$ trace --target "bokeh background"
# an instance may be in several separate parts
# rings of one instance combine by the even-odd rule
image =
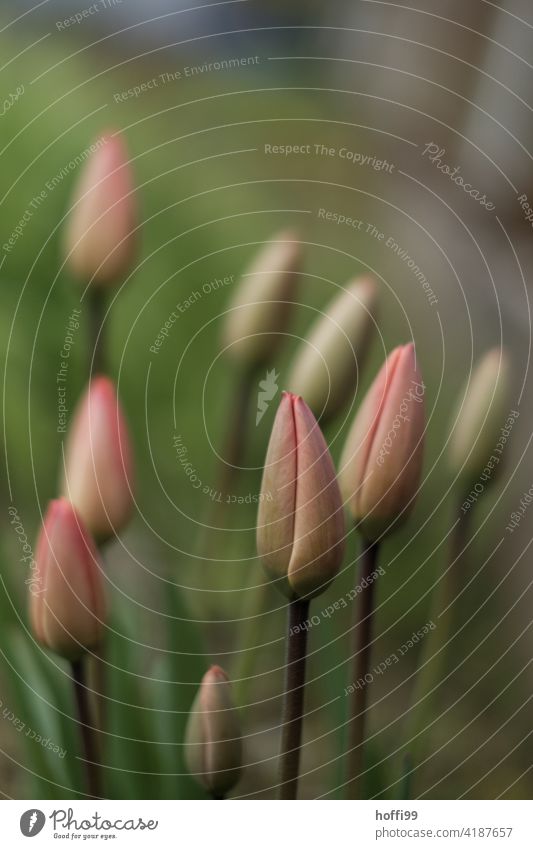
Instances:
[[[447,564],[450,528],[457,490],[446,459],[453,407],[476,359],[494,344],[507,347],[513,362],[511,408],[521,412],[505,452],[505,468],[478,506],[463,564],[465,586],[455,601],[456,631],[424,731],[426,758],[415,768],[413,794],[433,798],[528,798],[532,791],[532,553],[529,515],[511,536],[504,528],[533,480],[531,451],[530,290],[533,239],[517,196],[533,197],[532,9],[526,0],[417,2],[226,2],[203,4],[109,0],[79,23],[61,24],[90,2],[3,2],[0,17],[1,94],[19,96],[0,112],[0,205],[3,245],[37,195],[42,198],[12,250],[0,254],[0,341],[3,387],[0,631],[0,791],[5,798],[82,797],[80,757],[66,666],[37,646],[27,630],[25,569],[7,509],[15,505],[29,540],[34,539],[48,500],[56,495],[63,436],[57,433],[56,376],[68,318],[82,293],[63,267],[62,226],[79,170],[68,165],[107,129],[123,132],[136,179],[141,220],[139,263],[112,297],[105,318],[112,370],[133,433],[137,474],[135,520],[105,552],[112,613],[108,641],[107,730],[104,761],[108,797],[187,798],[202,794],[184,771],[181,743],[186,716],[201,676],[211,662],[219,662],[235,681],[245,731],[247,769],[235,795],[271,798],[275,793],[285,629],[284,600],[264,584],[254,544],[255,504],[229,504],[208,560],[198,556],[198,542],[209,499],[191,484],[175,456],[174,437],[180,434],[198,479],[215,488],[236,375],[221,351],[220,328],[232,287],[215,288],[183,313],[156,356],[149,349],[174,306],[209,281],[241,273],[263,243],[282,228],[293,228],[306,248],[296,315],[280,355],[273,359],[281,387],[297,343],[340,285],[368,270],[381,281],[380,330],[351,407],[325,432],[336,460],[357,404],[388,350],[413,337],[425,381],[428,419],[425,473],[415,512],[407,525],[384,545],[372,660],[383,661],[428,621],[431,590]],[[301,796],[337,798],[341,790],[352,611],[347,608],[311,631]],[[367,795],[394,798],[398,793],[398,756],[419,650],[415,647],[371,686]],[[247,464],[231,495],[257,494],[262,464],[276,403],[257,426],[250,412]],[[90,369],[89,330],[83,303],[67,381],[70,411],[86,385]],[[423,154],[427,144],[438,144],[444,160],[495,205],[490,211],[465,194]],[[320,611],[352,587],[358,541],[353,533],[341,576],[315,604]],[[417,263],[438,299],[432,305],[411,268],[384,243],[390,237]],[[11,715],[67,750],[63,758],[18,731]],[[188,76],[184,69],[246,56],[258,59],[235,70],[208,70]],[[392,163],[389,170],[355,164],[337,154],[342,148]],[[310,155],[268,155],[264,145],[311,144]],[[320,208],[365,221],[360,231],[321,219]],[[156,77],[158,85],[134,97],[122,94]],[[334,156],[314,155],[314,144],[336,149]]]

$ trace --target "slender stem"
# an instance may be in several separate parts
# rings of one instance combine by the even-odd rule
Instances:
[[[405,753],[403,760],[402,773],[401,790],[399,798],[405,800],[409,800],[411,797],[413,762],[410,753]]]
[[[104,291],[97,286],[92,285],[88,294],[88,302],[90,327],[89,358],[90,364],[92,358],[93,371],[98,374],[106,372],[106,352],[105,335],[103,325],[104,324],[106,301]]]
[[[365,738],[367,702],[367,686],[365,678],[369,670],[371,653],[372,624],[374,609],[375,581],[369,580],[376,566],[379,544],[363,541],[359,582],[366,580],[366,585],[358,595],[357,621],[353,631],[353,690],[350,701],[350,721],[348,734],[347,779],[345,787],[346,798],[351,799],[362,798],[363,746]]]
[[[100,747],[102,750],[103,744],[103,737],[105,730],[106,708],[106,672],[105,649],[103,643],[99,649],[95,650],[93,655],[88,659],[89,663],[89,677],[94,694],[95,724],[100,740]]]
[[[207,558],[212,557],[218,548],[215,543],[216,529],[222,527],[224,513],[227,508],[227,497],[240,471],[246,449],[246,436],[248,432],[248,416],[251,396],[256,377],[256,371],[252,369],[238,376],[232,401],[229,405],[230,412],[221,459],[219,463],[217,478],[213,489],[214,497],[210,502],[199,531],[199,541],[196,548],[200,556]]]
[[[279,795],[282,800],[296,799],[298,783],[302,730],[307,646],[307,628],[298,627],[307,621],[309,609],[309,600],[294,600],[289,604],[285,687],[280,760],[280,780]]]
[[[228,429],[226,435],[222,462],[220,468],[216,490],[226,495],[235,477],[239,473],[239,469],[246,450],[246,437],[249,431],[248,424],[248,415],[252,391],[256,377],[256,370],[249,370],[240,376],[237,383],[231,408],[233,414],[230,418]]]
[[[85,758],[84,762],[86,771],[88,794],[96,798],[101,798],[100,773],[97,752],[96,735],[91,719],[86,681],[84,658],[71,662],[73,684],[78,716],[80,733],[82,740]]]
[[[431,599],[429,622],[434,623],[435,628],[429,632],[422,646],[412,693],[411,704],[406,723],[405,739],[413,764],[419,759],[422,746],[422,731],[426,714],[435,689],[441,680],[445,669],[446,645],[453,633],[454,618],[453,603],[458,594],[463,563],[462,555],[468,541],[470,522],[470,512],[463,515],[459,504],[458,519],[452,534],[449,568],[434,587]]]
[[[101,748],[103,751],[103,736],[105,728],[106,700],[107,670],[105,657],[106,645],[104,640],[89,659],[91,675],[94,686],[95,720],[99,733]],[[106,566],[105,550],[105,545],[100,545],[99,550],[101,566],[104,571]]]
[[[237,703],[242,705],[246,704],[247,692],[251,680],[258,668],[257,663],[258,655],[264,642],[261,638],[261,632],[264,625],[264,616],[270,585],[267,580],[248,589],[244,595],[243,613],[245,612],[244,622],[241,626],[238,637],[240,650],[237,660],[237,667],[234,677],[233,687]]]

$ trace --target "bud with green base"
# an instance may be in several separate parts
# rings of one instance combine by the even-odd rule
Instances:
[[[120,134],[108,132],[98,139],[80,174],[66,221],[64,239],[65,263],[72,274],[85,288],[89,283],[88,296],[91,325],[91,341],[92,361],[96,371],[106,371],[103,329],[106,290],[118,286],[133,267],[138,247],[138,211],[132,171],[124,140]]]
[[[223,798],[238,783],[242,770],[242,744],[240,719],[232,697],[231,685],[225,671],[218,666],[212,666],[204,676],[190,712],[185,737],[185,754],[187,767],[192,776],[215,798]]]
[[[45,647],[53,651],[70,662],[79,722],[79,730],[84,749],[88,794],[99,798],[101,785],[94,725],[89,704],[89,691],[86,680],[87,652],[96,652],[102,643],[106,621],[106,612],[101,565],[95,543],[76,510],[65,498],[50,502],[39,535],[36,550],[36,568],[30,583],[30,620],[35,637]]]
[[[358,604],[355,612],[353,648],[354,665],[352,681],[364,681],[370,666],[375,587],[374,572],[377,564],[379,542],[404,522],[413,507],[419,488],[422,469],[425,422],[424,401],[425,387],[417,365],[413,343],[397,348],[390,354],[371,386],[353,423],[341,458],[339,478],[344,501],[355,525],[363,539],[360,572],[356,581],[365,587],[357,596]],[[352,689],[350,707],[349,741],[345,790],[348,798],[362,798],[363,749],[366,729],[367,685]]]
[[[280,798],[296,799],[298,781],[304,699],[307,629],[301,627],[307,620],[310,600],[325,590],[337,574],[343,559],[345,529],[341,496],[329,450],[312,412],[302,398],[284,392],[274,424],[266,457],[261,490],[264,497],[260,503],[257,526],[257,547],[267,575],[289,601],[286,676],[280,767]]]
[[[501,463],[500,454],[496,452],[501,430],[509,415],[511,367],[507,353],[498,346],[487,352],[478,362],[465,382],[451,420],[448,458],[457,491],[450,536],[449,566],[436,579],[431,598],[430,620],[437,625],[424,640],[421,651],[405,728],[405,749],[409,754],[409,760],[415,765],[425,756],[426,736],[421,733],[434,706],[440,697],[439,686],[445,674],[447,659],[454,650],[456,600],[460,594],[468,574],[468,552],[472,517],[479,498],[494,481]],[[470,500],[470,492],[474,491],[474,498]]]
[[[287,382],[289,390],[302,396],[323,425],[333,418],[353,399],[361,371],[364,366],[376,326],[378,292],[377,282],[369,276],[357,279],[341,290],[315,322],[297,352]]]

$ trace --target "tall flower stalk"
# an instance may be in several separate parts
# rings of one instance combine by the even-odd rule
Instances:
[[[283,799],[293,799],[297,796],[304,704],[305,670],[307,651],[305,626],[310,599],[324,591],[334,578],[342,562],[345,530],[341,498],[333,464],[327,446],[313,414],[302,398],[284,392],[274,423],[265,461],[257,526],[257,547],[267,575],[288,600],[287,656],[281,743],[279,796]]]
[[[380,543],[384,536],[396,529],[407,517],[414,504],[421,477],[425,420],[423,399],[425,388],[416,364],[414,345],[410,344],[397,348],[390,354],[369,390],[350,430],[341,460],[339,477],[343,498],[356,528],[362,536],[362,546],[360,579],[363,588],[358,597],[354,627],[353,663],[345,791],[348,798],[363,798],[363,751],[366,732],[368,697],[366,678],[370,668],[375,592],[375,582],[369,579],[378,561]]]
[[[105,374],[109,368],[104,331],[104,321],[108,290],[118,285],[134,265],[137,246],[137,209],[134,184],[125,143],[119,133],[103,135],[93,146],[93,152],[87,161],[76,186],[67,221],[64,240],[64,250],[67,266],[72,274],[87,289],[92,371]]]
[[[256,255],[237,285],[223,318],[222,327],[222,343],[227,361],[235,372],[235,380],[232,403],[228,405],[229,415],[215,489],[224,496],[220,501],[215,499],[211,502],[201,530],[200,551],[206,558],[214,554],[214,544],[210,530],[221,526],[226,505],[225,497],[231,490],[245,461],[251,401],[257,391],[262,372],[272,366],[273,359],[283,343],[293,307],[299,279],[302,256],[302,247],[295,234],[290,231],[282,231],[266,243]]]
[[[302,396],[322,426],[334,420],[353,397],[366,362],[376,328],[379,295],[377,282],[371,276],[363,276],[347,283],[321,312],[298,347],[288,372],[287,385],[291,393]],[[244,690],[247,678],[254,664],[256,651],[247,647],[257,638],[258,627],[256,620],[263,612],[267,593],[264,585],[255,588],[252,601],[246,598],[246,607],[248,618],[243,641],[247,649],[242,655],[239,671],[240,691]]]
[[[30,590],[30,620],[35,637],[44,646],[69,661],[79,728],[83,751],[88,794],[95,797],[102,796],[96,731],[93,720],[86,677],[88,653],[96,651],[102,643],[106,616],[100,563],[95,543],[72,505],[65,499],[58,499],[49,505],[40,533],[36,551],[36,571]]]
[[[205,673],[189,714],[185,737],[185,758],[189,772],[209,793],[213,799],[223,799],[239,781],[243,766],[243,751],[241,725],[238,711],[234,703],[231,685],[225,671],[218,666],[213,666]]]
[[[133,175],[125,143],[121,133],[105,133],[95,144],[76,185],[65,228],[64,247],[67,268],[80,285],[85,287],[88,321],[88,371],[99,376],[108,374],[110,367],[105,323],[109,289],[117,288],[134,266],[138,243],[138,214]],[[115,437],[117,429],[122,437],[122,467],[130,463],[128,440],[121,413],[117,408],[115,425],[109,418],[113,403],[106,378],[98,377],[79,406],[67,447],[66,471],[69,479],[63,482],[63,489],[69,489],[73,495],[66,493],[77,505],[102,549],[117,528],[124,524],[124,515],[131,510],[131,490],[124,495],[124,487],[120,485],[115,489],[121,469],[114,456],[117,439],[108,440],[105,427]],[[105,665],[103,657],[95,656],[92,663],[95,685],[98,692],[98,724],[101,729],[104,723]],[[89,461],[87,449],[98,441],[98,460],[92,455]],[[110,458],[112,462],[108,468],[104,463]],[[99,439],[95,440],[95,428]]]
[[[106,544],[123,531],[130,519],[134,505],[134,479],[133,454],[128,426],[113,383],[109,378],[100,376],[93,379],[76,407],[67,437],[64,453],[64,465],[60,477],[60,491],[74,506],[99,546],[102,562]],[[91,661],[91,676],[96,692],[98,726],[103,730],[105,722],[106,676],[106,662],[101,650],[93,654]]]
[[[465,553],[470,541],[470,530],[480,491],[484,494],[486,487],[491,485],[497,477],[502,457],[501,432],[508,416],[510,366],[506,352],[499,348],[492,348],[480,359],[462,390],[452,418],[448,460],[456,487],[449,564],[443,574],[437,578],[431,599],[430,619],[436,626],[426,637],[420,655],[405,730],[405,748],[411,769],[415,768],[423,753],[422,735],[427,715],[446,667],[449,641],[453,638],[455,626],[454,604],[461,591],[467,557]]]

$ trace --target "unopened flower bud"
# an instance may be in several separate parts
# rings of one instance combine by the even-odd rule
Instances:
[[[344,521],[341,497],[332,460],[328,448],[313,414],[302,398],[288,393],[284,393],[275,419],[265,462],[257,527],[257,547],[266,572],[289,599],[310,598],[323,592],[334,578],[341,564],[344,550]]]
[[[34,634],[41,644],[70,660],[79,659],[86,650],[97,648],[103,636],[105,613],[105,604],[99,560],[95,544],[73,507],[65,498],[50,502],[39,536],[36,550],[35,567],[30,584],[30,618]]]
[[[132,454],[127,426],[112,381],[105,377],[96,377],[91,382],[87,391],[78,405],[66,442],[64,474],[61,489],[62,493],[73,503],[92,535],[101,543],[122,530],[129,519],[133,508],[133,473]]]
[[[137,213],[131,169],[124,143],[120,135],[104,135],[86,162],[78,184],[67,221],[65,240],[65,251],[68,263],[74,275],[84,282],[91,280],[95,286],[106,286],[117,282],[128,273],[133,263],[136,249],[136,237]]]
[[[453,472],[466,487],[472,485],[482,473],[496,447],[501,429],[505,423],[509,398],[509,383],[510,371],[508,357],[500,348],[494,348],[486,353],[476,365],[463,390],[451,424],[452,430],[450,441],[450,461]]]
[[[249,370],[260,367],[270,362],[274,352],[283,340],[283,335],[288,323],[298,281],[298,274],[301,258],[301,246],[293,233],[283,231],[262,249],[239,283],[224,318],[223,342],[234,361]]]
[[[240,721],[237,709],[234,704],[229,680],[224,670],[217,666],[212,666],[204,676],[190,712],[185,737],[185,754],[188,771],[214,796],[223,796],[232,789],[239,779],[242,769],[242,742]]]
[[[423,458],[423,444],[425,424],[424,399],[425,388],[416,364],[414,345],[410,344],[397,348],[390,354],[371,386],[353,423],[341,458],[339,478],[342,494],[353,519],[366,539],[374,541],[406,519],[414,503],[420,481]]]
[[[375,321],[377,302],[377,284],[371,277],[364,277],[353,282],[334,299],[315,323],[298,351],[287,382],[290,391],[302,396],[321,422],[327,421],[337,414],[353,397],[356,388],[358,376],[363,365],[376,326]]]

